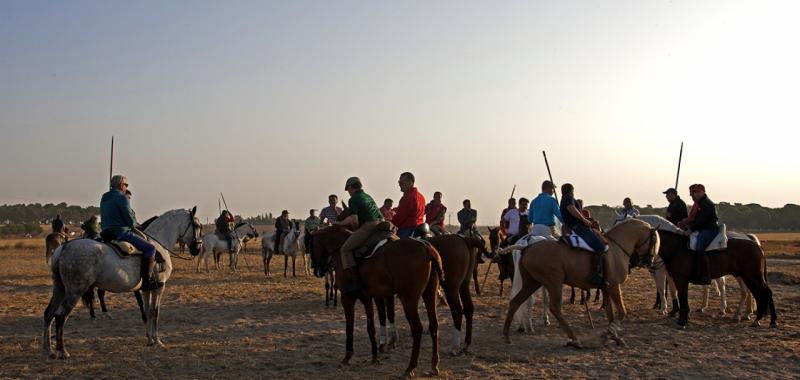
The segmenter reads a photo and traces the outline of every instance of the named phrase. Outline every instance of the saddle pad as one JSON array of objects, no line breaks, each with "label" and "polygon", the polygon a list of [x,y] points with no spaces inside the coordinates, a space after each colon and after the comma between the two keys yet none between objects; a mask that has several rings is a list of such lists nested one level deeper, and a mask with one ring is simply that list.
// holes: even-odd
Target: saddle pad
[{"label": "saddle pad", "polygon": [[[569,243],[571,247],[576,248],[582,249],[591,252],[595,252],[580,236],[572,232],[568,238]],[[605,245],[604,253],[608,251],[608,245]]]},{"label": "saddle pad", "polygon": [[733,232],[729,231],[728,233],[727,231],[727,238],[730,239],[751,240],[749,236],[746,234],[738,232]]},{"label": "saddle pad", "polygon": [[[718,250],[723,250],[727,249],[728,236],[727,229],[725,224],[721,224],[717,235],[705,250],[705,252],[713,251]],[[697,239],[699,232],[692,232],[690,236],[690,250],[696,251],[696,247]],[[745,234],[745,239],[749,240],[746,235]]]},{"label": "saddle pad", "polygon": [[544,241],[549,240],[548,238],[541,236],[531,234],[527,234],[518,240],[515,244],[525,246],[525,247]]},{"label": "saddle pad", "polygon": [[142,252],[137,250],[133,245],[127,242],[117,240],[113,240],[110,244],[120,256],[125,257],[132,255],[136,255],[137,254],[141,256]]}]

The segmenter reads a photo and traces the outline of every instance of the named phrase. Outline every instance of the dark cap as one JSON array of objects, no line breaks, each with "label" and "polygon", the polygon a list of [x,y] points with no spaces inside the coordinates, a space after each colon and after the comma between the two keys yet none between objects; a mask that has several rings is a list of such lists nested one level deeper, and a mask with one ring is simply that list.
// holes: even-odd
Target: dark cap
[{"label": "dark cap", "polygon": [[677,194],[677,190],[674,188],[669,188],[662,193],[664,194],[668,194],[672,193],[673,194]]},{"label": "dark cap", "polygon": [[356,184],[361,182],[359,178],[357,177],[351,177],[346,181],[345,190],[346,190],[352,185]]},{"label": "dark cap", "polygon": [[691,191],[698,190],[705,191],[705,189],[704,185],[700,184],[692,184],[689,189],[691,193]]},{"label": "dark cap", "polygon": [[288,214],[290,213],[286,210],[282,210],[281,214],[283,215],[284,214]]}]

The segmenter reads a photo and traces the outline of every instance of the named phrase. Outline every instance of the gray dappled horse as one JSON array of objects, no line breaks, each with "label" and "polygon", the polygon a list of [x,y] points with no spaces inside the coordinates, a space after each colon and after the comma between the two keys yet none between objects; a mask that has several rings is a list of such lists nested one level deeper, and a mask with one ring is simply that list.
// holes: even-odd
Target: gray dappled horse
[{"label": "gray dappled horse", "polygon": [[[69,355],[64,346],[63,329],[68,316],[80,298],[91,286],[117,293],[134,291],[141,288],[141,256],[122,257],[109,245],[90,239],[77,239],[69,242],[56,249],[53,255],[51,267],[53,282],[52,296],[44,314],[43,349],[48,358],[67,359]],[[196,207],[190,211],[181,209],[168,211],[151,223],[144,231],[163,258],[159,272],[154,274],[154,279],[165,284],[169,278],[173,268],[167,247],[173,247],[181,236],[190,244],[190,253],[197,255],[201,248],[200,234],[202,227],[196,216]],[[143,293],[147,318],[146,331],[149,345],[163,346],[158,336],[158,318],[161,299],[164,286]],[[52,352],[50,329],[52,319],[56,320],[56,353]]]},{"label": "gray dappled horse", "polygon": [[[215,266],[217,270],[221,269],[219,254],[229,251],[227,240],[219,238],[216,233],[209,233],[202,237],[203,248],[200,255],[197,258],[197,263],[196,272],[200,272],[201,261],[205,261],[205,271],[209,273],[209,267],[208,262],[210,257],[214,257]],[[232,241],[234,246],[230,253],[229,266],[231,271],[237,271],[238,255],[242,248],[244,243],[259,236],[254,226],[246,222],[238,224],[234,229],[233,237],[236,237]]]},{"label": "gray dappled horse", "polygon": [[264,272],[267,277],[271,275],[269,268],[271,259],[273,255],[284,255],[284,277],[287,277],[289,256],[292,258],[292,276],[296,277],[295,265],[295,261],[298,254],[302,256],[304,264],[304,274],[309,275],[310,271],[303,241],[303,235],[301,234],[299,222],[293,222],[293,228],[284,236],[280,246],[280,252],[274,252],[274,246],[275,232],[268,232],[263,234],[261,242],[262,246],[262,259],[264,266]]}]

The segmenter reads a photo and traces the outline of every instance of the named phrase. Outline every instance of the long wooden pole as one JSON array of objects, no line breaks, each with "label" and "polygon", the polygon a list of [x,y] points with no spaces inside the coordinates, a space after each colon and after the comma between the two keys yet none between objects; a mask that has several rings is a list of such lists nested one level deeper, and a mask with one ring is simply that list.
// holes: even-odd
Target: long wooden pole
[{"label": "long wooden pole", "polygon": [[[553,185],[555,188],[555,183],[553,179],[546,154],[547,153],[543,150],[542,152],[543,154],[550,182],[554,184]],[[554,188],[554,196],[556,201],[558,202],[557,192],[556,192]]]},{"label": "long wooden pole", "polygon": [[681,146],[680,149],[678,166],[676,178],[675,187],[676,191],[678,189],[680,172],[681,164],[682,160],[683,142],[681,142]]},{"label": "long wooden pole", "polygon": [[513,198],[514,196],[515,191],[516,187],[516,184],[513,185],[515,186],[513,186],[511,194],[509,198]]},{"label": "long wooden pole", "polygon": [[109,175],[109,179],[108,183],[110,187],[111,180],[113,176],[114,153],[114,138],[112,135],[111,143],[110,160]]}]

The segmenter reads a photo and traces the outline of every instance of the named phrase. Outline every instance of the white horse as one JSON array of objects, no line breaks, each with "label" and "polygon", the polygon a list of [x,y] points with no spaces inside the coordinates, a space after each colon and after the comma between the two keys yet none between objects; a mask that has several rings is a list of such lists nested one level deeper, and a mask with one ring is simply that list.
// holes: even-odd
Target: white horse
[{"label": "white horse", "polygon": [[[665,293],[667,286],[673,300],[677,300],[677,290],[672,280],[667,273],[666,267],[660,257],[656,257],[651,268],[656,284],[658,296],[660,300],[660,307],[659,312],[663,315],[667,314],[666,310],[667,306]],[[739,322],[742,318],[749,320],[753,308],[752,304],[754,301],[748,289],[744,284],[742,278],[736,277],[740,290],[742,293],[735,318]],[[640,215],[638,218],[648,223],[656,229],[685,234],[681,229],[664,218],[657,215]],[[727,315],[727,306],[726,283],[725,276],[711,280],[717,292],[721,299],[720,304],[720,315],[723,316]],[[701,312],[705,312],[708,306],[709,302],[710,285],[703,285],[702,293],[703,297]],[[747,309],[743,308],[747,302]]]},{"label": "white horse", "polygon": [[217,271],[221,269],[220,257],[221,253],[230,252],[229,263],[230,270],[233,271],[237,270],[238,255],[242,248],[244,243],[259,236],[256,230],[250,223],[239,223],[234,229],[232,243],[234,247],[229,251],[227,240],[219,238],[216,233],[210,233],[203,236],[203,249],[197,260],[196,272],[200,272],[201,261],[205,261],[205,271],[209,273],[209,259],[213,256]]},{"label": "white horse", "polygon": [[295,261],[298,254],[302,255],[305,269],[304,273],[308,273],[308,263],[301,237],[299,222],[295,222],[293,227],[283,239],[279,248],[280,252],[274,252],[274,244],[275,232],[269,232],[265,233],[261,236],[262,254],[262,259],[264,266],[264,272],[266,276],[271,276],[269,268],[270,262],[273,255],[278,254],[285,256],[285,262],[284,277],[287,277],[288,265],[288,258],[292,257],[292,271],[293,277],[296,276],[295,271]]},{"label": "white horse", "polygon": [[[44,314],[43,345],[44,353],[50,358],[67,359],[69,355],[64,346],[63,330],[67,317],[83,294],[91,287],[97,288],[117,293],[126,293],[141,289],[141,256],[137,255],[122,257],[109,245],[90,239],[76,239],[57,248],[53,255],[51,266],[53,282],[52,296]],[[201,249],[200,235],[202,227],[196,216],[196,207],[190,211],[181,209],[169,211],[152,222],[144,231],[150,242],[154,244],[164,261],[157,272],[153,274],[156,281],[165,284],[169,278],[173,268],[167,247],[174,247],[180,236],[190,243],[190,253],[197,255]],[[158,336],[158,320],[161,298],[164,286],[147,291],[143,291],[148,345],[163,346]],[[50,329],[53,318],[56,320],[56,345],[57,355],[52,351]]]},{"label": "white horse", "polygon": [[[549,296],[547,291],[543,286],[539,290],[535,291],[520,307],[514,314],[513,323],[521,332],[531,333],[535,330],[532,317],[532,312],[535,302],[535,297],[538,292],[542,298],[542,316],[544,325],[550,325],[548,310],[548,304]],[[519,268],[519,262],[521,258],[521,252],[530,244],[543,240],[556,240],[551,236],[540,236],[542,237],[528,235],[518,240],[516,244],[499,250],[497,254],[504,254],[511,251],[514,268],[514,274],[512,280],[512,287],[509,296],[509,300],[513,299],[522,288],[521,274]]]}]

